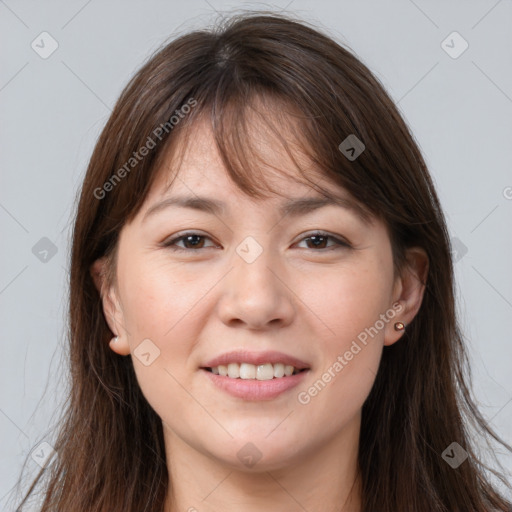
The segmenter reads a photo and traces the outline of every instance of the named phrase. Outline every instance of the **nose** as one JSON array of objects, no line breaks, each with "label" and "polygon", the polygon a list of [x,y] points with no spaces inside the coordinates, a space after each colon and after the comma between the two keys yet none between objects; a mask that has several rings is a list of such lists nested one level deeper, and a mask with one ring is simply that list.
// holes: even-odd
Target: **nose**
[{"label": "nose", "polygon": [[222,295],[218,304],[218,312],[223,322],[231,327],[239,325],[252,330],[280,328],[290,324],[293,320],[295,309],[293,301],[294,294],[287,283],[284,268],[279,263],[269,249],[265,248],[253,261],[244,257],[243,252],[233,254],[233,268],[222,282],[223,286]]}]

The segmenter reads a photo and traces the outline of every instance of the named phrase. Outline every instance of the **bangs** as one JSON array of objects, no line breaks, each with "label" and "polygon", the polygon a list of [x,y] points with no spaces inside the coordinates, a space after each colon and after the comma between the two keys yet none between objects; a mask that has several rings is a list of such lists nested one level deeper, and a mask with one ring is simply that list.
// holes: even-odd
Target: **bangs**
[{"label": "bangs", "polygon": [[[185,155],[190,151],[194,151],[195,131],[200,125],[207,126],[211,133],[223,165],[230,178],[241,192],[250,197],[263,200],[275,195],[287,198],[287,194],[272,186],[271,174],[305,185],[324,197],[350,205],[365,224],[371,224],[375,214],[368,207],[356,200],[344,186],[343,172],[332,167],[320,153],[319,144],[313,145],[310,141],[319,141],[319,135],[311,116],[303,113],[288,99],[266,90],[257,90],[250,94],[239,91],[231,97],[221,94],[200,97],[194,96],[198,103],[194,110],[170,137],[156,164],[156,174],[168,173],[164,190],[166,193],[177,178]],[[292,163],[291,168],[279,164],[284,153]],[[341,186],[346,192],[341,194],[337,191]]]}]

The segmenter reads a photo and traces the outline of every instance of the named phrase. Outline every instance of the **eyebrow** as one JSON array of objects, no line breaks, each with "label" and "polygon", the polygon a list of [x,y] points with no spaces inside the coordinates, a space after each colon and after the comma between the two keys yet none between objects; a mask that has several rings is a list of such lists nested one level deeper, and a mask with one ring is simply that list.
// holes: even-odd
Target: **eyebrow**
[{"label": "eyebrow", "polygon": [[[357,203],[347,198],[339,197],[311,197],[307,198],[297,198],[288,200],[282,204],[279,209],[279,213],[281,217],[288,216],[296,217],[305,215],[326,206],[336,206],[344,208],[352,212],[365,224],[371,223],[369,214]],[[176,196],[167,198],[151,206],[144,215],[143,222],[150,216],[164,209],[172,207],[178,207],[192,209],[208,213],[217,216],[221,215],[226,211],[227,205],[222,201],[212,198],[201,196]]]}]

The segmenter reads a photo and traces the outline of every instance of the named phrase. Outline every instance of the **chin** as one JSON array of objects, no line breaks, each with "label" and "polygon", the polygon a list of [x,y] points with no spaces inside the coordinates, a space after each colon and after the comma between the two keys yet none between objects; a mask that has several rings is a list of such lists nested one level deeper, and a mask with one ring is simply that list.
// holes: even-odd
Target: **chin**
[{"label": "chin", "polygon": [[256,437],[249,436],[245,437],[237,436],[229,442],[226,451],[217,454],[218,448],[210,451],[211,456],[218,461],[238,471],[254,473],[278,470],[294,464],[300,455],[297,445],[291,442],[289,436],[287,440],[277,437],[271,440],[263,435]]}]

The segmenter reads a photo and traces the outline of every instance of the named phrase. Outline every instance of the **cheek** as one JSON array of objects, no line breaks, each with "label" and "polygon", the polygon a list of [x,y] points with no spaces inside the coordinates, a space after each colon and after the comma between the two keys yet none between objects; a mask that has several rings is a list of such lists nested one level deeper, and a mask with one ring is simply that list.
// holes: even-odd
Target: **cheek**
[{"label": "cheek", "polygon": [[326,327],[327,335],[320,338],[322,345],[322,360],[307,388],[302,388],[297,398],[300,404],[311,407],[326,415],[336,424],[351,416],[361,408],[371,389],[377,373],[382,353],[385,329],[388,324],[393,321],[394,311],[390,310],[389,297],[392,282],[390,261],[375,257],[373,260],[339,273],[323,289],[322,293],[318,290],[314,298],[316,302],[315,309],[321,312],[320,316]]},{"label": "cheek", "polygon": [[[361,333],[372,327],[379,318],[390,306],[389,302],[392,280],[389,276],[387,263],[377,258],[367,260],[348,268],[343,268],[323,279],[321,286],[311,287],[307,297],[307,302],[313,310],[319,312],[319,317],[326,326],[327,352],[340,351]],[[383,334],[382,325],[375,337],[380,339]]]},{"label": "cheek", "polygon": [[340,317],[335,327],[337,334],[324,342],[322,362],[308,381],[297,393],[297,402],[314,417],[325,424],[330,424],[332,429],[337,430],[353,418],[362,407],[372,388],[378,369],[382,352],[383,344],[382,340],[383,332],[359,325],[346,323]]},{"label": "cheek", "polygon": [[120,281],[123,285],[121,292],[123,299],[123,314],[126,324],[132,359],[138,382],[143,394],[156,412],[161,416],[167,411],[185,406],[187,397],[178,383],[188,383],[187,379],[192,370],[190,354],[193,352],[201,325],[197,320],[194,307],[201,295],[207,292],[206,284],[179,282],[176,278],[177,273],[156,265],[134,265],[126,269]]},{"label": "cheek", "polygon": [[184,276],[183,272],[178,269],[154,262],[142,262],[133,264],[124,273],[121,294],[124,298],[123,305],[123,315],[126,320],[126,325],[134,344],[138,341],[137,337],[143,336],[153,338],[158,343],[164,346],[181,335],[193,328],[194,307],[207,292],[211,285],[207,280]]},{"label": "cheek", "polygon": [[[125,281],[123,312],[126,318],[132,359],[138,384],[147,401],[164,422],[174,425],[173,412],[179,410],[188,410],[190,397],[185,390],[189,385],[189,376],[192,370],[189,366],[200,326],[194,320],[194,311],[193,306],[197,301],[198,289],[194,290],[192,284],[185,287],[174,278],[176,274],[160,268],[145,269],[142,265],[129,273]],[[148,358],[140,357],[148,351],[150,364],[146,364]],[[143,351],[143,343],[147,344]]]}]

